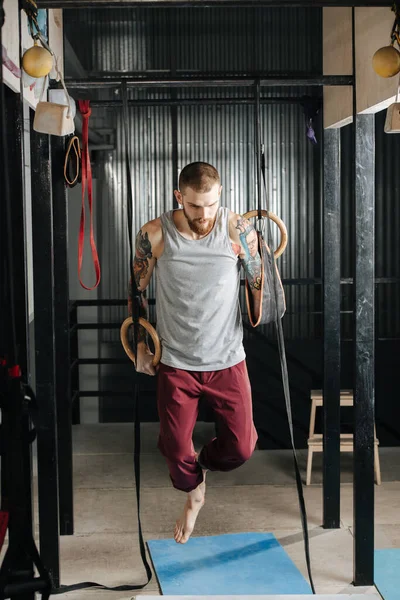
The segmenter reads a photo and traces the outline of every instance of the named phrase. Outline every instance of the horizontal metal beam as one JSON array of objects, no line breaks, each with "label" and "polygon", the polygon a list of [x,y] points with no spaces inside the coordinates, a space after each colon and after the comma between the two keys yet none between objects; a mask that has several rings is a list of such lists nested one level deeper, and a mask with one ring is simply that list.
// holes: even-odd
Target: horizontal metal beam
[{"label": "horizontal metal beam", "polygon": [[[128,105],[134,107],[167,106],[191,106],[236,105],[250,105],[254,104],[254,98],[192,98],[170,99],[128,100]],[[304,101],[300,98],[294,97],[273,97],[261,99],[261,104],[300,104]],[[92,100],[91,107],[114,108],[122,107],[122,103],[117,100],[103,101]]]},{"label": "horizontal metal beam", "polygon": [[163,78],[144,78],[105,76],[88,79],[66,79],[65,83],[69,89],[81,89],[114,88],[120,86],[124,80],[128,87],[141,88],[171,88],[175,87],[182,88],[207,87],[252,87],[259,79],[261,87],[292,86],[346,86],[353,85],[353,77],[349,75],[334,75],[324,76],[316,74],[304,75],[295,74],[250,76],[226,77],[216,74],[215,77],[205,77],[201,78],[191,77],[169,79]]},{"label": "horizontal metal beam", "polygon": [[[349,6],[349,0],[236,0],[138,0],[134,1],[130,0],[38,0],[38,8],[94,8],[98,7],[105,8],[128,7],[151,7],[155,8],[164,7],[234,7],[334,7],[345,7]],[[377,6],[391,6],[393,3],[387,0],[352,0],[351,5],[358,7]]]},{"label": "horizontal metal beam", "polygon": [[115,148],[114,144],[89,144],[89,150],[92,151],[111,151],[115,150]]}]

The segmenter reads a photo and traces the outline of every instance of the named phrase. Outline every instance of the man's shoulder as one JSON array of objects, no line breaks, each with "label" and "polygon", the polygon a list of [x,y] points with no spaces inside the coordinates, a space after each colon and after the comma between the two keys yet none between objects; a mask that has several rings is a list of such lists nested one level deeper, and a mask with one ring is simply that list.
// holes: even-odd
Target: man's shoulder
[{"label": "man's shoulder", "polygon": [[229,210],[228,217],[228,219],[230,227],[230,231],[235,233],[235,229],[236,231],[240,225],[240,224],[243,220],[243,216],[233,211]]},{"label": "man's shoulder", "polygon": [[147,237],[151,245],[154,257],[157,258],[161,255],[163,244],[163,231],[162,226],[161,219],[160,217],[147,222],[141,229],[141,235]]},{"label": "man's shoulder", "polygon": [[157,218],[147,222],[146,224],[141,227],[142,232],[144,233],[148,233],[149,237],[151,235],[156,235],[160,232],[162,231],[162,227],[161,218],[159,217]]}]

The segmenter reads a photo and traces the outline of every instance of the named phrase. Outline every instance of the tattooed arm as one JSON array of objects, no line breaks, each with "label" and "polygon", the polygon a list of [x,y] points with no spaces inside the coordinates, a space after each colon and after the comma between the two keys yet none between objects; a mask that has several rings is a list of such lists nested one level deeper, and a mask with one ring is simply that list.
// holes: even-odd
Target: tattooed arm
[{"label": "tattooed arm", "polygon": [[[162,249],[162,230],[160,220],[157,219],[146,224],[138,233],[136,237],[133,269],[136,285],[140,293],[140,303],[139,316],[148,319],[148,306],[146,296],[146,289],[150,281],[157,258],[161,255]],[[151,363],[153,356],[150,352],[147,346],[147,338],[146,331],[143,327],[139,326],[138,335],[138,343],[136,367],[138,371],[152,375],[156,373]],[[128,314],[132,315],[132,307],[133,297],[132,282],[130,279],[128,298]]]},{"label": "tattooed arm", "polygon": [[235,252],[241,260],[252,295],[254,316],[258,318],[260,308],[262,291],[261,288],[261,259],[258,250],[258,239],[256,231],[249,221],[237,214],[231,212],[230,225],[230,236],[233,248]]}]

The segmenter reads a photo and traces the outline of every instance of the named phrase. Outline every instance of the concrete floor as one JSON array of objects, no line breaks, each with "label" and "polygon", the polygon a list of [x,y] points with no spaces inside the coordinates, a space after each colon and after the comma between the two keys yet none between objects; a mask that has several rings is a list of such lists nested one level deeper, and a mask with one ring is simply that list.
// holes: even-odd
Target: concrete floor
[{"label": "concrete floor", "polygon": [[[88,580],[99,581],[110,586],[140,582],[145,579],[138,548],[132,451],[133,441],[133,426],[128,424],[78,426],[74,427],[75,517],[75,536],[61,538],[61,583],[66,584]],[[287,451],[256,451],[248,463],[236,471],[225,474],[209,473],[207,479],[207,501],[198,518],[195,536],[252,531],[273,532],[302,573],[306,576],[303,544],[291,454]],[[321,528],[322,516],[321,459],[317,456],[313,473],[313,485],[304,488],[308,515],[313,575],[317,594],[369,594],[381,598],[374,587],[358,588],[351,586],[353,563],[351,456],[343,455],[343,482],[341,496],[341,530],[325,530]],[[172,489],[164,461],[156,448],[157,424],[143,424],[142,429],[142,520],[145,539],[169,538],[185,498],[184,494]],[[381,449],[382,486],[376,488],[376,548],[400,547],[400,449]],[[78,600],[97,597],[103,600],[129,599],[138,594],[88,590],[60,596]],[[212,435],[213,427],[207,424],[197,424],[194,440],[196,448]],[[154,576],[152,581],[141,594],[157,595],[161,592]],[[300,465],[305,473],[306,452],[299,453]]]}]

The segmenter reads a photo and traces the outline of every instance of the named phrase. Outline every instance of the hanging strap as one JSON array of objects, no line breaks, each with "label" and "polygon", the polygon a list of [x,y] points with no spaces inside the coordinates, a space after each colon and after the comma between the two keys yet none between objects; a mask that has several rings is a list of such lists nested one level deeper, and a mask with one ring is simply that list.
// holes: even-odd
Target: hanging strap
[{"label": "hanging strap", "polygon": [[[281,367],[284,394],[293,455],[297,490],[300,509],[307,568],[310,583],[313,594],[315,594],[315,589],[311,569],[307,516],[303,490],[303,486],[295,447],[289,383],[283,330],[281,318],[277,315],[275,322],[276,326],[278,345]],[[266,201],[266,210],[269,214],[269,205],[265,172],[265,159],[264,148],[262,145],[259,150],[261,154],[261,171]],[[276,304],[278,307],[278,289],[279,283],[277,279],[276,260],[273,252],[270,252],[272,263],[273,285]],[[271,225],[270,220],[268,215],[267,220],[267,244],[269,248],[273,248]]]},{"label": "hanging strap", "polygon": [[70,188],[74,187],[79,181],[80,174],[81,152],[79,140],[78,136],[72,136],[68,144],[65,156],[64,165],[64,178],[67,184]]},{"label": "hanging strap", "polygon": [[[146,556],[146,549],[142,529],[140,514],[140,491],[141,481],[140,456],[141,442],[139,392],[139,387],[137,382],[138,374],[133,372],[134,378],[134,466],[137,508],[138,533],[141,558],[146,571],[147,580],[144,584],[130,585],[124,585],[110,588],[100,584],[92,582],[85,582],[66,586],[62,586],[53,592],[56,594],[64,593],[84,588],[95,587],[111,591],[129,591],[140,590],[147,586],[152,578],[152,572]],[[134,330],[134,350],[136,355],[138,332],[138,324],[140,295],[135,280],[133,270],[133,261],[134,257],[133,248],[133,232],[132,228],[133,208],[132,180],[130,167],[129,144],[128,140],[129,126],[129,120],[126,87],[123,83],[122,90],[123,112],[123,121],[125,144],[125,158],[127,185],[127,209],[128,233],[130,252],[130,270],[132,281],[133,299],[132,314],[132,318]],[[134,369],[133,362],[132,369]]]},{"label": "hanging strap", "polygon": [[[130,165],[129,138],[129,118],[127,92],[126,82],[123,82],[121,88],[125,151],[125,160],[127,180],[127,209],[128,235],[130,254],[129,262],[132,290],[132,318],[134,333],[134,348],[135,356],[137,356],[137,351],[140,309],[141,295],[137,286],[133,268],[134,258],[133,229],[133,209],[134,205],[132,189],[132,179]],[[134,376],[135,417],[135,440],[134,459],[137,505],[137,513],[140,551],[143,564],[146,570],[147,578],[146,584],[137,587],[145,587],[150,581],[152,577],[151,569],[147,560],[142,530],[140,514],[140,449],[141,445],[140,438],[140,419],[139,386],[138,379],[140,376],[137,372]]]},{"label": "hanging strap", "polygon": [[257,209],[258,229],[261,233],[262,211],[262,197],[261,168],[261,129],[260,106],[260,101],[261,87],[260,80],[256,80],[255,85],[255,130],[256,152],[256,174],[257,196]]},{"label": "hanging strap", "polygon": [[[90,101],[79,100],[78,105],[83,118],[82,135],[81,169],[82,183],[82,203],[78,246],[78,273],[79,281],[82,287],[87,290],[93,290],[99,286],[101,275],[99,259],[94,237],[93,224],[93,208],[92,185],[92,175],[89,148],[88,144],[89,118],[91,114]],[[83,258],[85,230],[85,201],[86,183],[88,190],[88,202],[90,218],[90,243],[93,262],[96,276],[96,283],[91,287],[86,286],[82,280],[81,273]]]}]

